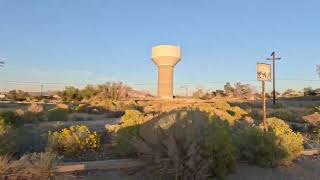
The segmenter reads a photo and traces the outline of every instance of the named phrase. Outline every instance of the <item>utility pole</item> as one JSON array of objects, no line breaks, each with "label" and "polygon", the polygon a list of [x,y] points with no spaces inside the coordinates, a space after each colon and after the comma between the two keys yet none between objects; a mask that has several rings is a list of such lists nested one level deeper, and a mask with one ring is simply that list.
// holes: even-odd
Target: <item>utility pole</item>
[{"label": "utility pole", "polygon": [[185,90],[185,97],[188,97],[188,86],[186,85],[182,86],[180,88]]},{"label": "utility pole", "polygon": [[40,96],[42,99],[43,93],[43,84],[41,84],[41,87]]},{"label": "utility pole", "polygon": [[280,60],[282,58],[280,57],[276,57],[274,50],[271,55],[271,58],[267,58],[267,60],[272,60],[273,64],[273,70],[272,68],[273,72],[273,105],[277,104],[276,103],[276,96],[275,81],[275,62],[276,60]]}]

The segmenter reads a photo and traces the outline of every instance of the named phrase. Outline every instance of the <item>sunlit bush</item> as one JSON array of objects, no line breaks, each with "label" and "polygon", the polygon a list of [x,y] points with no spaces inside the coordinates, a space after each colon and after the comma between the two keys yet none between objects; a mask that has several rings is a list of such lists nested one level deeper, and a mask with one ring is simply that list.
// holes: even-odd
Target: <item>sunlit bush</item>
[{"label": "sunlit bush", "polygon": [[68,110],[60,108],[52,108],[54,109],[50,109],[47,113],[48,122],[49,121],[67,121],[68,119]]},{"label": "sunlit bush", "polygon": [[126,110],[124,115],[121,118],[122,127],[127,126],[131,126],[143,123],[144,121],[144,114],[136,110]]},{"label": "sunlit bush", "polygon": [[219,100],[217,100],[212,103],[201,103],[193,105],[193,107],[205,112],[206,112],[212,117],[217,117],[222,120],[226,120],[230,125],[232,125],[236,122],[235,121],[240,119],[249,113],[237,106],[231,106],[228,102]]},{"label": "sunlit bush", "polygon": [[286,124],[283,120],[276,118],[268,118],[267,121],[269,131],[273,132],[277,138],[277,143],[286,153],[286,158],[282,159],[280,163],[285,165],[289,165],[291,164],[293,159],[294,159],[299,155],[302,150],[303,152],[303,138],[301,134],[297,132],[297,133],[293,132],[290,128],[288,124]]},{"label": "sunlit bush", "polygon": [[82,125],[74,125],[69,128],[65,128],[59,131],[53,132],[49,132],[48,139],[48,146],[49,150],[63,154],[68,155],[77,155],[81,153],[92,151],[96,151],[99,148],[100,144],[100,140],[96,132],[91,132],[86,126]]}]

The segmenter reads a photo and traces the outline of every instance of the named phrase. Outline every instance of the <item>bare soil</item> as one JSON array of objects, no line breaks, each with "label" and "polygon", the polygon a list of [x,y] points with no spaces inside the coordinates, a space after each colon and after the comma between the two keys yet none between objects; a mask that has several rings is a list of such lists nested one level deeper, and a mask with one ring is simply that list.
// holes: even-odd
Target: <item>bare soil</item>
[{"label": "bare soil", "polygon": [[[320,157],[301,157],[290,167],[266,168],[262,168],[255,166],[249,165],[244,163],[240,164],[236,172],[227,176],[225,180],[320,180]],[[80,180],[106,180],[104,179],[113,180],[137,180],[144,179],[143,177],[136,175],[131,175],[123,171],[94,171],[82,176],[78,176]]]}]

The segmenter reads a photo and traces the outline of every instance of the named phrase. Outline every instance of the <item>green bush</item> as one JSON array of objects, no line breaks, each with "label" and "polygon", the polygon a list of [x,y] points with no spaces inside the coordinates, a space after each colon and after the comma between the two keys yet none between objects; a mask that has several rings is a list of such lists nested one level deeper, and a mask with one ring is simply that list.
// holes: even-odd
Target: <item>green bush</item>
[{"label": "green bush", "polygon": [[283,159],[286,155],[285,151],[277,144],[277,138],[273,132],[263,132],[262,129],[256,127],[248,126],[236,133],[234,140],[234,142],[238,150],[239,159],[244,160],[262,167],[273,167],[277,165],[279,160]]},{"label": "green bush", "polygon": [[236,165],[235,150],[235,146],[233,145],[229,131],[225,125],[221,124],[220,125],[217,121],[213,121],[211,124],[211,129],[207,130],[204,136],[203,144],[202,146],[204,153],[203,155],[209,160],[210,164],[210,169],[213,175],[219,177],[224,177],[229,171],[234,170]]},{"label": "green bush", "polygon": [[317,142],[316,143],[320,144],[320,129],[315,129],[313,133],[312,138],[313,139]]},{"label": "green bush", "polygon": [[34,103],[30,105],[26,111],[24,111],[21,109],[17,109],[16,112],[20,119],[25,123],[35,123],[39,122],[44,121],[45,117],[43,116],[45,115],[43,111],[44,109],[42,105],[36,104],[35,105]]},{"label": "green bush", "polygon": [[317,106],[313,106],[311,110],[313,113],[317,113],[316,112],[320,113],[320,105],[315,105]]},{"label": "green bush", "polygon": [[289,165],[291,164],[293,159],[294,159],[299,155],[302,150],[303,152],[303,138],[301,134],[293,132],[290,128],[288,124],[286,124],[283,120],[276,118],[272,117],[274,118],[268,118],[267,121],[269,131],[273,132],[276,136],[278,145],[286,152],[286,157],[282,159],[280,163],[284,165]]},{"label": "green bush", "polygon": [[68,111],[67,109],[57,108],[52,108],[54,109],[50,109],[47,113],[48,122],[49,121],[67,121],[68,119]]},{"label": "green bush", "polygon": [[3,120],[0,120],[0,137],[8,133],[12,128],[10,125],[5,124]]},{"label": "green bush", "polygon": [[132,139],[138,135],[139,130],[140,126],[144,121],[144,114],[136,110],[126,110],[124,115],[121,118],[121,124],[118,131],[117,132],[115,140],[116,140],[116,145],[114,150],[117,155],[121,157],[133,157],[137,156],[135,148],[132,143]]},{"label": "green bush", "polygon": [[9,126],[13,127],[17,127],[23,124],[23,123],[16,114],[15,112],[11,111],[4,111],[0,113],[0,124],[8,125]]},{"label": "green bush", "polygon": [[39,113],[27,111],[28,112],[24,112],[21,116],[20,114],[20,119],[25,123],[35,123],[39,122],[44,121],[44,115],[43,113]]},{"label": "green bush", "polygon": [[114,149],[115,154],[120,157],[135,157],[137,156],[137,152],[136,149],[132,143],[132,139],[138,136],[139,128],[140,130],[140,126],[138,123],[137,125],[129,126],[120,128],[117,132],[115,140],[116,141],[116,145]]},{"label": "green bush", "polygon": [[9,154],[17,156],[20,156],[26,153],[38,152],[43,151],[46,145],[46,138],[41,134],[40,130],[34,127],[30,126],[31,127],[26,127],[12,128],[7,130],[4,134],[0,135],[0,155]]}]

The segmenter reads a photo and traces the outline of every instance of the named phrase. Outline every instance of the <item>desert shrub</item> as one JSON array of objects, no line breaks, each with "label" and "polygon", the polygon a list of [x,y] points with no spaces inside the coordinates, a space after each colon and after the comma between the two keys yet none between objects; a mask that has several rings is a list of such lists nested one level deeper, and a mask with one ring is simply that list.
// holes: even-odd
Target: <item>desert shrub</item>
[{"label": "desert shrub", "polygon": [[296,119],[294,118],[296,117],[291,118],[293,117],[291,116],[295,116],[295,114],[291,114],[293,113],[288,109],[275,109],[277,110],[273,110],[271,113],[267,114],[272,117],[275,117],[286,120],[286,121],[290,121],[291,119],[291,122],[293,118]]},{"label": "desert shrub", "polygon": [[4,124],[0,123],[0,138],[1,136],[6,134],[10,128],[11,127]]},{"label": "desert shrub", "polygon": [[312,127],[316,128],[320,128],[320,113],[316,112],[315,113],[305,116],[302,117],[304,121],[311,125]]},{"label": "desert shrub", "polygon": [[87,104],[78,104],[75,108],[74,106],[74,110],[77,112],[84,112],[89,113],[87,111],[87,107],[90,105]]},{"label": "desert shrub", "polygon": [[140,124],[144,122],[144,117],[143,113],[140,112],[136,110],[126,110],[124,115],[121,118],[121,122],[123,123],[122,126],[132,126],[138,124]]},{"label": "desert shrub", "polygon": [[62,130],[54,132],[49,132],[48,139],[48,149],[51,151],[57,152],[66,155],[72,155],[70,156],[78,155],[82,153],[92,151],[96,151],[99,147],[100,145],[99,138],[96,132],[92,132],[84,125],[75,125],[68,128],[63,128]]},{"label": "desert shrub", "polygon": [[271,107],[274,109],[279,109],[286,108],[286,106],[282,103],[279,102]]},{"label": "desert shrub", "polygon": [[262,118],[262,113],[261,109],[252,109],[250,113],[249,112],[249,116],[256,120],[257,122],[261,122]]},{"label": "desert shrub", "polygon": [[48,110],[47,115],[48,121],[67,121],[68,119],[68,110],[60,108],[55,108]]},{"label": "desert shrub", "polygon": [[213,103],[201,103],[194,106],[202,111],[209,113],[209,116],[213,117],[217,117],[222,120],[226,120],[230,125],[232,125],[236,122],[235,121],[240,119],[247,115],[248,113],[244,110],[237,106],[231,106],[228,102],[220,100],[215,100],[217,101],[213,101]]},{"label": "desert shrub", "polygon": [[138,133],[141,125],[137,124],[137,125],[122,127],[117,131],[116,138],[115,137],[116,144],[114,148],[114,152],[117,156],[122,157],[135,157],[137,156],[137,152],[136,149],[132,143],[132,139],[138,136]]},{"label": "desert shrub", "polygon": [[281,147],[277,145],[277,140],[275,135],[271,132],[264,132],[259,128],[251,126],[247,126],[247,127],[239,131],[234,138],[234,142],[238,150],[239,159],[244,160],[262,167],[273,167],[277,165],[279,160],[285,157],[285,152],[281,148]]},{"label": "desert shrub", "polygon": [[20,119],[25,123],[35,123],[39,122],[44,121],[45,117],[44,119],[44,114],[41,112],[39,113],[27,111],[25,112],[21,115],[20,114]]},{"label": "desert shrub", "polygon": [[19,176],[19,180],[21,178],[33,178],[37,179],[40,178],[45,179],[51,176],[51,170],[56,166],[59,161],[60,157],[56,154],[51,152],[46,152],[42,153],[34,153],[25,155],[20,158],[21,159],[15,160],[7,155],[3,156],[0,156],[0,177],[4,178],[5,179],[14,179],[14,177]]},{"label": "desert shrub", "polygon": [[44,109],[43,106],[38,104],[33,103],[28,107],[27,111],[35,113],[39,113],[43,112]]},{"label": "desert shrub", "polygon": [[275,109],[270,109],[270,110],[267,115],[267,116],[272,117],[276,117],[285,121],[294,122],[302,122],[302,117],[308,114],[309,112],[309,110],[305,108],[301,108],[289,107],[291,108]]},{"label": "desert shrub", "polygon": [[268,118],[267,121],[269,131],[273,132],[276,136],[278,145],[286,152],[286,157],[282,159],[280,163],[284,165],[289,165],[293,162],[291,161],[296,158],[300,153],[303,149],[303,138],[301,134],[293,132],[290,128],[288,124],[286,124],[283,120],[276,118]]},{"label": "desert shrub", "polygon": [[213,175],[219,177],[224,177],[230,170],[234,170],[235,168],[236,163],[235,152],[235,147],[232,142],[231,139],[229,131],[225,125],[217,123],[216,121],[211,122],[211,126],[210,130],[207,130],[204,136],[203,144],[202,147],[204,150],[203,155],[208,159],[210,163],[209,165]]},{"label": "desert shrub", "polygon": [[56,103],[56,107],[62,109],[69,110],[69,105],[61,103],[57,104]]},{"label": "desert shrub", "polygon": [[312,136],[312,139],[314,139],[316,143],[320,144],[320,129],[315,129]]},{"label": "desert shrub", "polygon": [[24,123],[35,123],[40,122],[45,120],[43,109],[44,111],[44,109],[42,105],[39,105],[34,103],[30,105],[26,111],[21,110],[23,109],[18,109],[17,108],[16,113],[19,117]]},{"label": "desert shrub", "polygon": [[316,105],[311,108],[311,112],[316,113],[320,113],[320,105]]},{"label": "desert shrub", "polygon": [[221,130],[210,125],[207,113],[198,111],[196,110],[184,109],[161,114],[155,118],[142,124],[140,128],[137,136],[133,138],[133,143],[139,155],[146,158],[149,166],[143,170],[150,173],[152,177],[158,177],[158,179],[171,179],[175,177],[177,179],[201,179],[209,178],[207,176],[216,176],[222,178],[225,174],[231,170],[235,163],[231,144],[229,144],[227,131]]},{"label": "desert shrub", "polygon": [[0,112],[0,123],[6,125],[14,127],[17,127],[23,124],[23,123],[16,114],[15,112],[11,111],[2,111],[4,112]]},{"label": "desert shrub", "polygon": [[38,152],[43,151],[46,145],[46,138],[41,134],[40,130],[35,127],[29,126],[30,127],[26,127],[12,128],[8,129],[5,134],[0,135],[0,155],[9,154],[17,156],[20,156],[26,153]]},{"label": "desert shrub", "polygon": [[121,120],[122,124],[118,127],[119,129],[117,132],[115,140],[116,140],[116,145],[114,150],[117,155],[123,157],[135,157],[136,155],[136,151],[132,143],[132,139],[138,135],[139,130],[140,126],[144,121],[144,114],[136,110],[126,110],[124,115],[121,118]]}]

